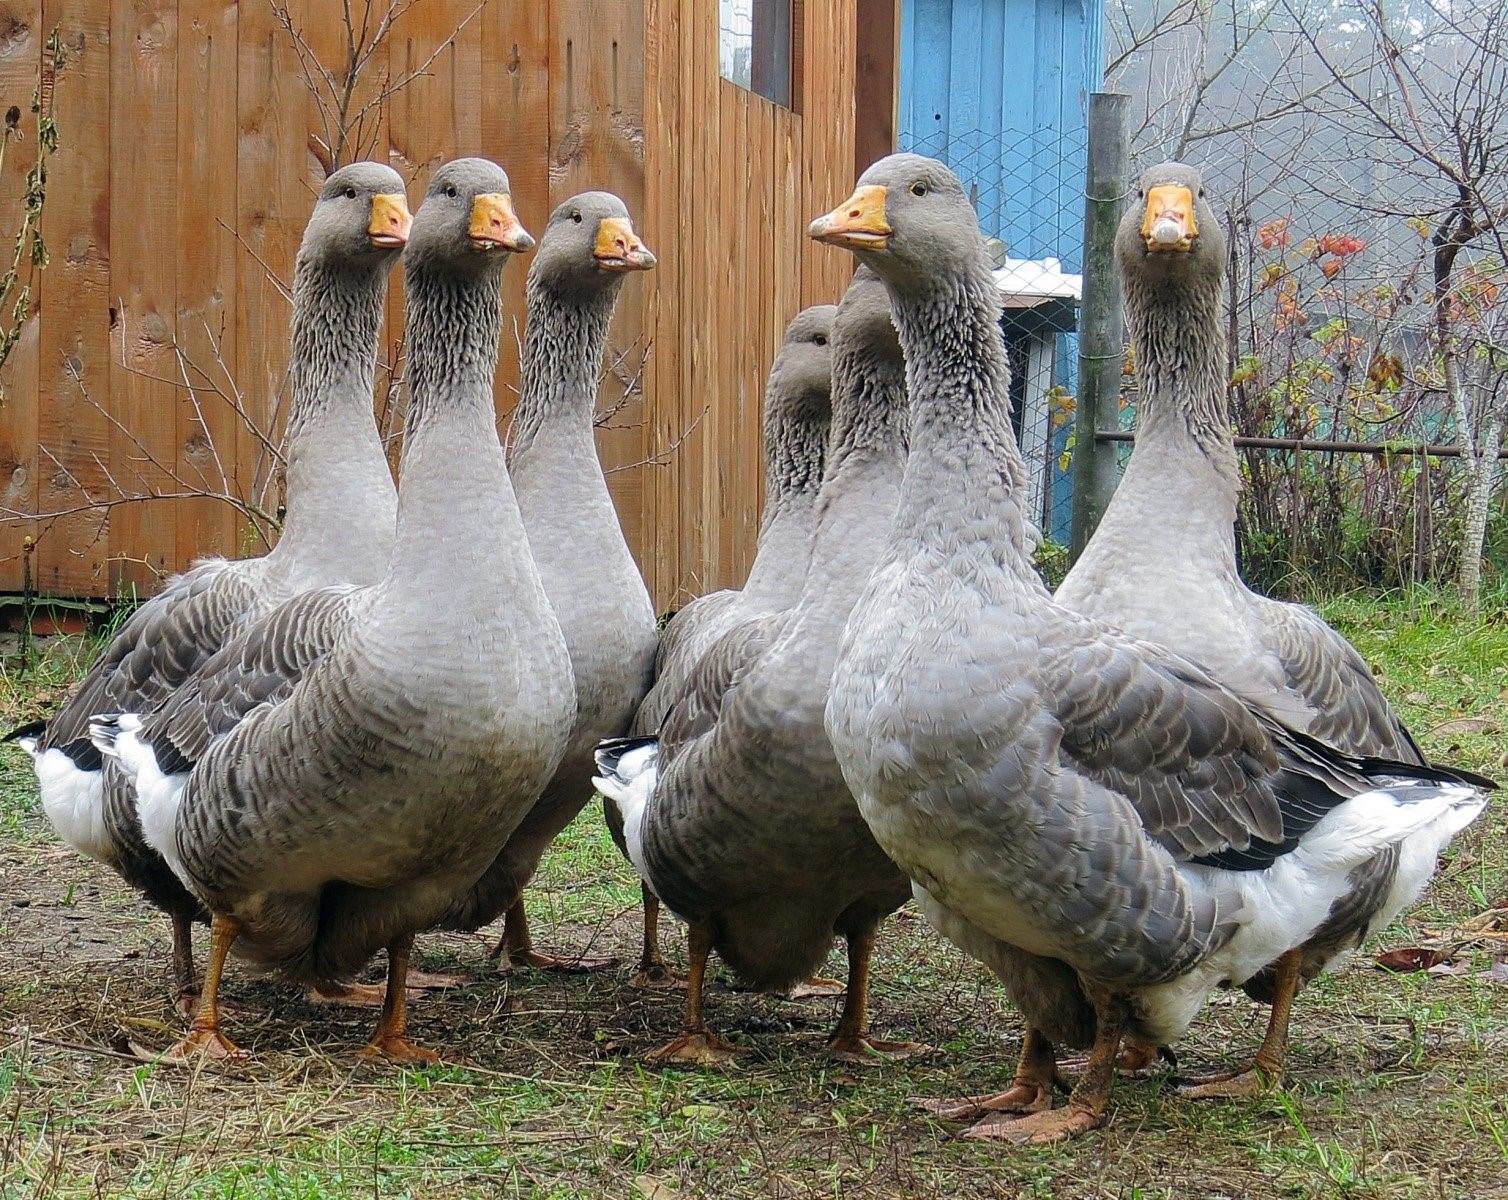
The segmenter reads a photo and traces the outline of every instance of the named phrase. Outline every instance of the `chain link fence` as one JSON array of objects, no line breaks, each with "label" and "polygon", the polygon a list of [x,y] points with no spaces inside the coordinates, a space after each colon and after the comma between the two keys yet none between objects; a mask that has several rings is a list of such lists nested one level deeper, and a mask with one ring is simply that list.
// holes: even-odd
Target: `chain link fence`
[{"label": "chain link fence", "polygon": [[1066,547],[1071,536],[1073,399],[1077,391],[1078,361],[1077,317],[1082,293],[1084,250],[1084,181],[1089,141],[1086,126],[1053,129],[932,133],[901,147],[948,163],[969,191],[994,257],[1011,372],[1012,405],[1018,440],[1030,469],[1032,512],[1049,546],[1048,557],[1056,558],[1052,547]]},{"label": "chain link fence", "polygon": [[[1365,131],[1296,120],[1244,136],[1198,143],[1186,157],[1204,171],[1207,192],[1227,235],[1231,265],[1225,318],[1230,345],[1230,405],[1245,477],[1237,530],[1243,573],[1252,585],[1280,595],[1453,579],[1464,530],[1470,462],[1457,454],[1462,428],[1432,333],[1438,299],[1431,276],[1433,224],[1426,203],[1399,190],[1396,177],[1363,143]],[[1018,437],[1031,471],[1032,510],[1045,537],[1044,567],[1053,579],[1065,569],[1072,528],[1078,375],[1078,320],[1084,269],[1084,183],[1089,134],[1078,129],[934,134],[903,147],[947,161],[970,191],[998,266]],[[1490,395],[1504,386],[1503,357],[1491,349],[1508,343],[1508,282],[1500,261],[1475,253],[1458,264],[1448,305],[1462,331],[1462,388]],[[1490,573],[1508,574],[1508,490],[1499,483],[1492,496],[1485,555]],[[1128,459],[1138,397],[1134,356],[1127,355],[1116,416],[1119,462]],[[1130,179],[1164,155],[1150,150],[1132,155]]]}]

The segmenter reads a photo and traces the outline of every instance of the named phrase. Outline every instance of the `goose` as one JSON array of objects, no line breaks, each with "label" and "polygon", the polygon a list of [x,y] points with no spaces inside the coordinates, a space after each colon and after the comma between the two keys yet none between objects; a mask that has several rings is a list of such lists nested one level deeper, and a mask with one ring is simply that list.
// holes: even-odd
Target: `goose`
[{"label": "goose", "polygon": [[655,614],[644,582],[626,542],[597,453],[593,418],[608,326],[626,274],[654,268],[656,259],[637,236],[624,201],[608,192],[585,192],[560,204],[549,219],[530,269],[527,288],[528,314],[519,405],[514,415],[510,471],[530,549],[570,652],[577,692],[577,716],[566,754],[550,783],[463,904],[446,919],[448,926],[474,930],[506,912],[504,935],[498,947],[508,965],[573,971],[609,965],[614,959],[546,955],[531,945],[522,893],[547,846],[592,798],[593,748],[602,739],[623,734],[649,685],[657,639]]},{"label": "goose", "polygon": [[58,713],[10,734],[32,755],[44,810],[62,839],[78,851],[113,868],[171,918],[173,971],[180,1004],[191,1003],[195,990],[191,927],[201,907],[140,835],[128,781],[89,741],[89,719],[110,711],[141,713],[152,709],[190,678],[239,628],[300,591],[344,582],[368,583],[380,578],[392,546],[397,494],[372,412],[375,359],[389,272],[407,239],[410,222],[402,177],[385,165],[362,161],[332,172],[320,189],[295,264],[290,363],[291,403],[287,434],[287,510],[280,539],[265,556],[234,561],[218,558],[199,561],[132,613]]},{"label": "goose", "polygon": [[210,965],[193,1026],[169,1055],[239,1056],[221,1029],[217,989],[230,950],[255,968],[308,984],[341,984],[384,946],[389,957],[385,1002],[367,1056],[426,1063],[437,1056],[407,1039],[404,982],[414,933],[434,926],[491,864],[558,766],[576,711],[569,654],[528,547],[495,425],[491,390],[501,324],[500,275],[509,257],[534,245],[514,215],[506,172],[484,159],[459,159],[434,173],[405,251],[409,390],[394,548],[388,568],[376,585],[321,588],[286,601],[224,648],[164,706],[145,717],[96,718],[92,735],[134,775],[143,834],[212,914]]},{"label": "goose", "polygon": [[708,954],[714,948],[740,978],[762,990],[780,990],[806,978],[825,957],[836,934],[848,942],[849,976],[843,1012],[828,1045],[835,1056],[852,1062],[919,1051],[916,1045],[871,1038],[867,1024],[869,966],[878,924],[910,897],[909,881],[874,843],[843,780],[822,723],[828,680],[848,613],[881,549],[897,502],[906,442],[905,373],[885,291],[876,278],[862,271],[845,294],[833,323],[832,426],[806,581],[791,610],[742,624],[709,649],[655,740],[631,738],[604,744],[598,788],[620,805],[629,852],[644,881],[690,925],[690,976],[685,1020],[679,1036],[650,1055],[653,1061],[717,1063],[731,1056],[731,1046],[706,1028],[701,1006]]},{"label": "goose", "polygon": [[[1010,426],[1007,369],[995,294],[974,212],[956,176],[936,160],[903,153],[871,165],[848,200],[811,224],[812,238],[849,249],[884,278],[907,362],[911,445],[890,540],[848,622],[831,683],[825,722],[843,773],[877,842],[911,878],[925,911],[967,951],[996,966],[996,953],[1028,963],[1027,988],[1013,969],[998,972],[1029,1022],[1013,1087],[988,1101],[968,1136],[1045,1144],[1103,1124],[1122,1037],[1170,1047],[1220,983],[1242,983],[1304,944],[1348,886],[1351,872],[1384,847],[1406,841],[1410,857],[1430,857],[1484,808],[1490,783],[1468,774],[1340,753],[1245,701],[1188,660],[1054,602],[1030,561],[1023,511],[1027,474]],[[1090,1045],[1088,1065],[1063,1108],[1050,1109],[1057,1041]]]},{"label": "goose", "polygon": [[[663,632],[656,657],[653,686],[635,714],[630,730],[632,736],[655,736],[700,659],[717,640],[739,624],[786,610],[801,592],[810,556],[816,498],[822,481],[830,421],[831,357],[830,341],[836,306],[821,303],[801,310],[787,326],[767,380],[763,406],[764,508],[754,559],[743,589],[722,589],[694,599],[670,618]],[[636,987],[678,986],[685,981],[665,961],[658,947],[659,901],[645,884],[642,890],[644,929],[640,964],[629,985]],[[627,855],[618,807],[604,803],[605,821],[621,853]]]},{"label": "goose", "polygon": [[[1059,603],[1190,658],[1241,697],[1342,751],[1425,765],[1423,754],[1382,693],[1361,655],[1311,608],[1261,597],[1245,586],[1238,573],[1234,536],[1240,474],[1226,406],[1227,342],[1221,312],[1227,260],[1224,236],[1197,169],[1171,161],[1146,170],[1117,233],[1116,254],[1142,389],[1139,434],[1126,471],[1093,538],[1055,593]],[[1181,1089],[1189,1096],[1247,1095],[1276,1085],[1282,1078],[1293,989],[1336,965],[1373,930],[1385,926],[1419,888],[1399,875],[1427,879],[1434,862],[1400,863],[1399,846],[1389,846],[1355,871],[1351,887],[1297,957],[1297,970],[1268,969],[1245,985],[1255,997],[1273,1001],[1272,1022],[1252,1069],[1215,1076]]]}]

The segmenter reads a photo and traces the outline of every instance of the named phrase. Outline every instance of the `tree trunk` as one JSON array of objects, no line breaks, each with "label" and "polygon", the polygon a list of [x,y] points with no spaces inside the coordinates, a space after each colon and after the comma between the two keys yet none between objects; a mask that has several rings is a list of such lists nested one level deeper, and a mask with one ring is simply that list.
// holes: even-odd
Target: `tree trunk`
[{"label": "tree trunk", "polygon": [[1463,605],[1474,616],[1479,610],[1481,569],[1488,519],[1497,471],[1498,456],[1502,432],[1502,419],[1499,413],[1489,418],[1468,475],[1468,497],[1458,571],[1458,588]]}]

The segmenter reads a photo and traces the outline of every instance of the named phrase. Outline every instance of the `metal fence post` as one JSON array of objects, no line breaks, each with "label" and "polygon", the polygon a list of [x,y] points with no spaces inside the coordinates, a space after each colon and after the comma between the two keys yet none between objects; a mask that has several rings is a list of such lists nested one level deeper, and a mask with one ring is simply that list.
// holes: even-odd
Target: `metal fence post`
[{"label": "metal fence post", "polygon": [[1097,92],[1090,95],[1088,118],[1088,161],[1085,191],[1083,292],[1079,324],[1079,392],[1075,408],[1071,556],[1076,559],[1095,530],[1118,480],[1116,446],[1095,436],[1118,428],[1118,401],[1124,345],[1121,295],[1114,271],[1114,242],[1122,204],[1128,189],[1129,159],[1126,125],[1127,94]]}]

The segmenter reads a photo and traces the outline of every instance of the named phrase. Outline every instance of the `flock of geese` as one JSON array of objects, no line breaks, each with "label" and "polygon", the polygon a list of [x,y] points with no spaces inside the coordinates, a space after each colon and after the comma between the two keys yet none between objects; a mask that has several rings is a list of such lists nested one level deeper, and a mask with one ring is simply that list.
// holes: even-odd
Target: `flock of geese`
[{"label": "flock of geese", "polygon": [[[922,1049],[872,1036],[866,1015],[870,961],[880,923],[914,895],[934,928],[995,972],[1028,1024],[1015,1076],[1001,1093],[929,1104],[979,1137],[1046,1143],[1102,1123],[1114,1073],[1166,1056],[1216,986],[1241,986],[1273,1011],[1252,1065],[1186,1086],[1191,1096],[1247,1095],[1280,1079],[1294,993],[1420,895],[1445,844],[1483,810],[1490,781],[1427,763],[1354,649],[1310,610],[1256,596],[1238,578],[1233,531],[1239,476],[1225,405],[1222,235],[1194,170],[1170,163],[1146,173],[1119,232],[1117,258],[1141,383],[1140,430],[1128,470],[1092,542],[1054,596],[1033,567],[1025,468],[1012,432],[998,295],[967,193],[943,163],[906,153],[878,161],[809,236],[855,254],[860,267],[839,305],[807,308],[787,328],[764,402],[766,512],[747,586],[697,598],[658,632],[649,596],[623,538],[595,449],[592,419],[607,329],[625,274],[655,266],[617,196],[585,192],[554,210],[536,246],[513,210],[506,173],[482,158],[440,168],[411,219],[399,175],[373,162],[340,168],[324,184],[296,259],[285,528],[264,558],[200,562],[134,613],[61,711],[11,734],[32,753],[46,812],[66,842],[117,871],[172,919],[175,981],[195,1015],[172,1055],[241,1056],[222,1030],[217,997],[227,954],[335,1000],[381,1004],[368,1055],[431,1062],[405,1029],[414,935],[505,921],[500,951],[512,965],[593,965],[543,954],[531,944],[522,895],[544,851],[599,788],[612,832],[645,884],[644,983],[677,981],[656,945],[661,901],[690,927],[684,1029],[652,1059],[712,1064],[735,1052],[704,1021],[703,980],[711,951],[753,987],[780,990],[805,982],[841,936],[850,972],[830,1052],[866,1062]],[[406,288],[409,402],[397,491],[373,419],[374,364],[389,271],[401,256]],[[503,269],[532,248],[521,394],[509,449],[499,443],[492,406]],[[1089,1051],[1065,1105],[1052,1107],[1063,1047]],[[190,930],[208,919],[212,942],[202,987],[195,982]],[[349,983],[384,948],[386,987]]]}]

